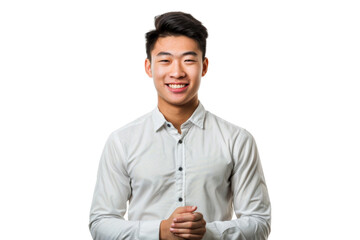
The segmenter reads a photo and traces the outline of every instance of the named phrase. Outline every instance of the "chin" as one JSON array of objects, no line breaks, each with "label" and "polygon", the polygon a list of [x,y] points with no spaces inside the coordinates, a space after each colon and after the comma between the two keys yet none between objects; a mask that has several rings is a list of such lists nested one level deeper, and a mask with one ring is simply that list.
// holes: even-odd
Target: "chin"
[{"label": "chin", "polygon": [[169,101],[168,103],[175,106],[182,106],[186,104],[188,102],[176,101]]},{"label": "chin", "polygon": [[180,100],[166,101],[170,104],[176,106],[182,106],[188,104],[192,102],[192,99],[186,99],[184,100]]}]

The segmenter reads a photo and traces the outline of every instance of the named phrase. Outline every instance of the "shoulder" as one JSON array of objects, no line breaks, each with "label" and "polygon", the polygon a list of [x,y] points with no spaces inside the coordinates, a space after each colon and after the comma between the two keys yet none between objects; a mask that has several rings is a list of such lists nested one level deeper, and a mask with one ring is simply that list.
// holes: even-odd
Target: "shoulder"
[{"label": "shoulder", "polygon": [[211,128],[212,130],[219,131],[223,134],[221,135],[226,135],[231,138],[236,138],[240,137],[245,138],[253,138],[253,136],[246,129],[224,119],[208,111],[206,111],[205,123],[205,127]]},{"label": "shoulder", "polygon": [[123,142],[126,140],[128,140],[136,138],[140,138],[142,134],[146,131],[153,129],[152,112],[150,112],[138,118],[119,128],[115,130],[110,134],[109,139],[109,140],[114,141],[119,141]]},{"label": "shoulder", "polygon": [[244,128],[239,126],[224,119],[208,111],[207,110],[206,114],[204,127],[212,134],[216,137],[218,142],[223,142],[229,149],[233,153],[237,153],[245,151],[251,149],[257,145],[254,138],[250,132]]}]

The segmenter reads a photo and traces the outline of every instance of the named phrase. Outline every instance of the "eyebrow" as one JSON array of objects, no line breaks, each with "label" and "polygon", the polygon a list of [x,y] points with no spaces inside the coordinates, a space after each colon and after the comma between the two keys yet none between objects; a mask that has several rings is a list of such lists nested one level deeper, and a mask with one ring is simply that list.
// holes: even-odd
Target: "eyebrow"
[{"label": "eyebrow", "polygon": [[195,52],[193,51],[189,51],[184,53],[183,52],[182,56],[190,55],[195,56],[199,55]]},{"label": "eyebrow", "polygon": [[[193,51],[189,51],[188,52],[184,52],[184,53],[180,55],[182,56],[190,55],[194,56],[198,56],[199,55],[195,52]],[[172,56],[174,55],[168,52],[160,52],[155,56],[165,56],[163,55],[168,56]]]}]

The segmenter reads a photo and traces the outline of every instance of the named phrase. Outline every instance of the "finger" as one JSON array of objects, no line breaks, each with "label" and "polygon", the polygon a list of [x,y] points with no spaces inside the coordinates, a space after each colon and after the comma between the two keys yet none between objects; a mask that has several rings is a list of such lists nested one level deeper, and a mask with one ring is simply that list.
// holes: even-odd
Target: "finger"
[{"label": "finger", "polygon": [[198,206],[186,206],[182,207],[179,207],[175,209],[174,213],[180,214],[183,213],[190,213],[196,211],[197,207]]},{"label": "finger", "polygon": [[206,226],[206,224],[205,220],[201,219],[201,220],[193,222],[191,221],[178,223],[174,223],[174,221],[171,225],[171,228],[183,228],[194,229],[204,227]]},{"label": "finger", "polygon": [[181,214],[177,215],[173,220],[174,223],[183,222],[191,221],[193,222],[198,221],[202,219],[203,219],[203,215],[201,213],[197,212],[193,213],[191,213]]},{"label": "finger", "polygon": [[174,234],[177,236],[185,239],[194,240],[198,240],[202,239],[204,235],[202,234],[203,235],[188,234]]},{"label": "finger", "polygon": [[204,226],[203,228],[191,229],[182,229],[170,228],[170,232],[174,233],[175,234],[190,234],[199,235],[204,234],[206,230]]}]

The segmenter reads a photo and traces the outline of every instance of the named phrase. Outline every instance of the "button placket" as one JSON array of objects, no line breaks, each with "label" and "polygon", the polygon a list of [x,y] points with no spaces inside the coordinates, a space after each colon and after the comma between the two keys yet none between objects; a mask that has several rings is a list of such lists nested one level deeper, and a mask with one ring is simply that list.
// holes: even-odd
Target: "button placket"
[{"label": "button placket", "polygon": [[179,139],[177,142],[177,148],[176,146],[177,152],[177,157],[176,164],[177,170],[175,174],[176,174],[176,179],[177,193],[176,198],[177,196],[177,201],[180,206],[185,206],[185,196],[184,192],[185,192],[184,186],[185,188],[184,169],[184,143],[182,139]]},{"label": "button placket", "polygon": [[170,125],[171,126],[166,128],[167,132],[176,140],[175,145],[175,181],[176,193],[174,197],[175,197],[176,205],[179,206],[185,206],[186,203],[185,194],[185,149],[184,138],[187,133],[189,129],[188,128],[184,129],[180,135],[177,130],[177,129],[173,127],[170,123],[166,123],[166,126]]}]

